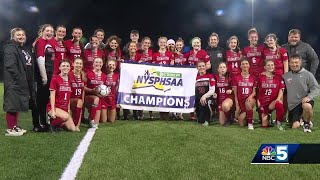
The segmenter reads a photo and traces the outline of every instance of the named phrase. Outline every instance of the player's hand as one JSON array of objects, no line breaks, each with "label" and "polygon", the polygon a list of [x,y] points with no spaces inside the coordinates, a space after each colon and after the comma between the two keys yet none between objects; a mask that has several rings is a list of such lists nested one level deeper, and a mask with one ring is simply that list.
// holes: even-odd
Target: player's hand
[{"label": "player's hand", "polygon": [[217,94],[215,92],[213,95],[213,98],[217,99],[215,98],[217,98]]},{"label": "player's hand", "polygon": [[48,80],[46,79],[48,78],[42,78],[42,84],[45,85],[46,85]]},{"label": "player's hand", "polygon": [[50,117],[54,119],[56,118],[56,114],[55,110],[52,109]]},{"label": "player's hand", "polygon": [[207,104],[206,97],[202,96],[200,100],[201,105],[204,106]]},{"label": "player's hand", "polygon": [[266,75],[266,72],[263,72],[259,75]]},{"label": "player's hand", "polygon": [[306,103],[311,101],[312,100],[308,97],[304,97],[302,100],[302,103]]},{"label": "player's hand", "polygon": [[232,89],[231,91],[230,89],[226,91],[226,94],[232,94]]}]

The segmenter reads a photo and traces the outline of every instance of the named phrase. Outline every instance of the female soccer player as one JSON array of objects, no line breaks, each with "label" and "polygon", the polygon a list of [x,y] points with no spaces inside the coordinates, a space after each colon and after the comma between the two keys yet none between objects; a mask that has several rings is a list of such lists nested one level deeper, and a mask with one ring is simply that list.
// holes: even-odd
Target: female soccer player
[{"label": "female soccer player", "polygon": [[174,61],[175,59],[174,64],[177,65],[186,65],[188,56],[188,53],[183,53],[184,43],[183,39],[179,38],[177,39],[179,40],[176,40],[175,50],[174,57]]},{"label": "female soccer player", "polygon": [[258,95],[257,105],[262,116],[262,127],[263,127],[267,128],[269,124],[268,117],[269,114],[274,110],[276,110],[277,128],[278,126],[279,130],[284,130],[283,125],[282,127],[282,122],[284,114],[284,108],[282,100],[284,88],[285,88],[284,83],[282,76],[275,74],[273,74],[274,70],[274,62],[271,60],[267,60],[264,67],[266,71],[264,75],[260,75],[257,81]]},{"label": "female soccer player", "polygon": [[268,34],[265,39],[265,43],[267,44],[267,48],[265,48],[264,53],[264,57],[266,61],[269,60],[275,61],[274,62],[275,69],[273,73],[281,76],[285,73],[288,72],[288,57],[287,53],[285,49],[277,45],[277,42],[278,40],[275,34]]},{"label": "female soccer player", "polygon": [[95,58],[102,58],[103,54],[103,52],[99,47],[99,41],[97,37],[96,36],[92,36],[90,39],[90,41],[91,49],[85,49],[84,52],[84,67],[83,69],[86,73],[89,70],[93,70],[93,62]]},{"label": "female soccer player", "polygon": [[[99,49],[101,49],[101,50],[105,48],[105,46],[106,46],[103,42],[105,35],[105,33],[103,29],[96,29],[94,32],[93,36],[96,36],[98,38],[99,44]],[[90,43],[87,43],[84,48],[85,49],[91,49],[92,47]]]},{"label": "female soccer player", "polygon": [[78,27],[74,27],[76,28],[73,28],[72,37],[74,38],[65,41],[65,45],[66,45],[68,59],[70,60],[71,64],[73,64],[74,58],[78,57],[82,57],[83,55],[83,45],[80,41],[83,35],[82,29]]},{"label": "female soccer player", "polygon": [[84,101],[84,97],[85,93],[84,92],[84,88],[86,85],[86,79],[85,74],[82,70],[83,66],[83,61],[80,57],[76,57],[74,60],[74,70],[69,72],[69,77],[71,85],[71,89],[72,89],[70,104],[73,118],[77,131],[80,131],[79,126],[80,128],[80,123]]},{"label": "female soccer player", "polygon": [[216,81],[216,94],[218,99],[219,117],[219,121],[221,125],[227,125],[228,121],[231,117],[230,111],[233,106],[233,99],[231,83],[231,79],[228,72],[227,71],[227,67],[225,62],[220,62],[218,66],[218,74],[214,75],[214,77]]},{"label": "female soccer player", "polygon": [[61,60],[67,58],[66,51],[66,49],[64,39],[66,35],[66,27],[62,25],[60,25],[56,27],[55,36],[54,38],[51,38],[50,45],[51,43],[55,52],[54,66],[54,70],[53,74],[56,75],[60,73],[59,70],[59,65]]},{"label": "female soccer player", "polygon": [[214,94],[215,92],[215,81],[212,74],[207,74],[206,71],[206,64],[204,61],[200,60],[197,64],[198,74],[196,79],[196,83],[195,88],[196,88],[195,93],[195,105],[198,122],[199,123],[205,126],[208,126],[211,114],[211,113],[208,102],[208,98]]},{"label": "female soccer player", "polygon": [[153,56],[153,63],[160,64],[168,65],[172,65],[174,64],[173,57],[174,59],[173,53],[167,50],[167,38],[165,37],[160,37],[158,40],[159,49],[158,52],[154,53]]},{"label": "female soccer player", "polygon": [[139,49],[139,54],[140,52],[141,56],[138,62],[141,63],[143,62],[152,63],[152,60],[153,52],[150,47],[151,47],[151,39],[148,37],[144,37],[142,40],[142,47],[140,51]]},{"label": "female soccer player", "polygon": [[257,76],[261,74],[264,70],[263,68],[264,64],[263,57],[264,45],[262,44],[258,44],[258,33],[256,29],[255,28],[251,28],[248,32],[248,39],[251,45],[244,47],[242,54],[243,52],[243,56],[247,57],[250,63],[250,74]]},{"label": "female soccer player", "polygon": [[228,39],[227,44],[229,50],[226,50],[226,62],[228,71],[230,74],[231,78],[232,78],[240,74],[241,72],[240,64],[241,52],[239,46],[239,40],[236,36],[232,36]]},{"label": "female soccer player", "polygon": [[103,60],[100,58],[96,58],[93,63],[93,69],[92,71],[88,71],[86,76],[87,82],[87,87],[85,87],[85,94],[86,92],[85,101],[85,105],[88,110],[89,110],[90,126],[93,128],[98,128],[98,126],[100,119],[101,107],[100,96],[96,90],[97,85],[105,84],[107,78],[106,74],[101,71],[103,64]]},{"label": "female soccer player", "polygon": [[[106,46],[104,50],[104,56],[106,61],[109,60],[116,60],[117,62],[117,67],[116,71],[119,71],[121,61],[122,63],[123,61],[123,59],[121,59],[122,55],[120,48],[121,39],[119,37],[115,36],[112,36],[107,39]],[[104,69],[103,69],[104,71],[106,70]]]},{"label": "female soccer player", "polygon": [[[111,90],[109,95],[105,97],[102,98],[101,105],[101,116],[100,120],[103,122],[109,122],[114,123],[116,118],[116,106],[117,102],[116,101],[118,88],[120,76],[119,73],[115,72],[116,66],[116,61],[114,60],[108,60],[107,63],[107,79],[105,83],[110,89]],[[130,50],[130,46],[129,44],[129,48]],[[137,44],[135,43],[134,43],[135,45]]]},{"label": "female soccer player", "polygon": [[[252,110],[255,104],[256,86],[256,80],[255,76],[251,75],[250,76],[249,70],[250,66],[249,64],[249,60],[243,57],[240,64],[241,70],[241,74],[238,75],[233,78],[233,90],[235,95],[236,115],[238,115],[238,119],[240,126],[245,126],[248,122],[248,129],[252,130],[254,129],[253,124],[253,110]],[[245,117],[246,119],[247,117],[247,123],[246,121]]]},{"label": "female soccer player", "polygon": [[38,70],[38,71],[35,76],[37,80],[37,105],[39,113],[40,121],[44,130],[48,130],[47,120],[46,107],[50,94],[49,90],[49,86],[52,78],[54,67],[54,50],[51,44],[50,45],[50,41],[53,37],[53,26],[49,24],[45,24],[40,27],[39,32],[39,37],[36,41],[34,49],[35,49],[35,53],[37,60],[38,67],[35,69]]},{"label": "female soccer player", "polygon": [[47,109],[48,115],[50,118],[50,127],[52,132],[54,133],[57,131],[57,127],[61,127],[62,123],[68,130],[73,131],[77,131],[77,129],[69,113],[70,109],[70,105],[71,87],[68,75],[70,70],[70,63],[67,59],[63,59],[60,64],[59,66],[60,74],[52,77],[52,80],[50,84],[50,100],[47,105]]},{"label": "female soccer player", "polygon": [[199,37],[195,37],[191,40],[192,44],[192,50],[190,50],[189,55],[187,60],[187,64],[192,66],[197,64],[197,63],[200,59],[205,61],[206,65],[206,69],[210,69],[211,67],[210,61],[210,57],[209,56],[205,50],[201,49],[201,39]]}]

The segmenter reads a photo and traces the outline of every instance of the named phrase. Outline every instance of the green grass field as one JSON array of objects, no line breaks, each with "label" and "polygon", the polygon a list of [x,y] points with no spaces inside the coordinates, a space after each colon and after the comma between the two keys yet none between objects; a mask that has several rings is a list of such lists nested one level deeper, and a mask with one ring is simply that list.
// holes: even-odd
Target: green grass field
[{"label": "green grass field", "polygon": [[[118,121],[114,124],[104,124],[99,126],[88,150],[76,179],[259,179],[263,178],[274,179],[320,179],[320,165],[250,165],[251,161],[262,143],[320,143],[320,129],[318,128],[320,112],[319,99],[315,106],[314,131],[310,134],[303,133],[302,129],[296,130],[287,129],[284,133],[276,128],[262,129],[258,127],[253,131],[233,125],[229,127],[221,127],[217,124],[206,127],[200,126],[193,122],[171,121]],[[6,126],[3,109],[0,114],[3,119],[0,123],[2,132],[0,136],[0,179],[59,179],[73,154],[87,130],[87,125],[82,125],[80,133],[74,133],[64,132],[56,134],[46,133],[34,133],[30,131],[22,137],[5,137],[4,132]],[[22,113],[19,120],[21,126],[28,130],[32,129],[31,115]],[[3,87],[0,86],[1,94],[0,101],[2,102]]]}]

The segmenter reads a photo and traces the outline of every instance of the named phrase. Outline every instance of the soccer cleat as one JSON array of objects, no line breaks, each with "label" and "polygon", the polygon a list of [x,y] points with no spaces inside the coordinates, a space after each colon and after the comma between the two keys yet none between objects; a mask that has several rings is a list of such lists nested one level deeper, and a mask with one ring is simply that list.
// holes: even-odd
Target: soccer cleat
[{"label": "soccer cleat", "polygon": [[248,129],[250,130],[254,130],[253,124],[248,124]]},{"label": "soccer cleat", "polygon": [[310,128],[310,125],[308,124],[304,124],[304,128],[303,128],[305,133],[311,133],[312,132]]},{"label": "soccer cleat", "polygon": [[15,126],[12,128],[19,132],[22,132],[24,135],[27,131],[28,130],[23,129],[22,128],[18,126]]},{"label": "soccer cleat", "polygon": [[201,125],[204,126],[209,126],[209,125],[208,121],[206,121]]},{"label": "soccer cleat", "polygon": [[277,128],[281,131],[285,131],[285,130],[281,123],[277,123]]},{"label": "soccer cleat", "polygon": [[94,121],[95,120],[91,120],[89,123],[91,128],[94,128],[98,129],[97,123],[96,125]]},{"label": "soccer cleat", "polygon": [[5,136],[21,136],[24,134],[20,131],[15,130],[17,129],[11,128],[13,129],[7,129],[6,132]]}]

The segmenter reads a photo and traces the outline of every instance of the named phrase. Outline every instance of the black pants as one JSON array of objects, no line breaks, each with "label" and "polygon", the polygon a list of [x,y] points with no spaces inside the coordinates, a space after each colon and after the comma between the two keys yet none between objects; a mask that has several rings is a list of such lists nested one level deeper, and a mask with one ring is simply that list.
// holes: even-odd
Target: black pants
[{"label": "black pants", "polygon": [[211,114],[211,113],[208,103],[204,106],[201,105],[200,100],[196,100],[195,105],[196,109],[196,113],[198,121],[198,123],[199,123],[203,124],[205,121],[209,122]]},{"label": "black pants", "polygon": [[29,91],[30,96],[29,101],[29,109],[31,109],[32,113],[32,119],[33,125],[34,127],[38,127],[40,126],[39,119],[39,114],[37,106],[36,97],[36,93],[34,87],[33,81],[29,81],[28,79]]},{"label": "black pants", "polygon": [[43,85],[41,81],[37,83],[37,105],[39,114],[40,122],[42,125],[46,125],[47,123],[47,116],[46,107],[49,100],[50,94],[49,88],[51,80],[52,75],[49,75],[48,73],[48,81],[46,85]]}]

